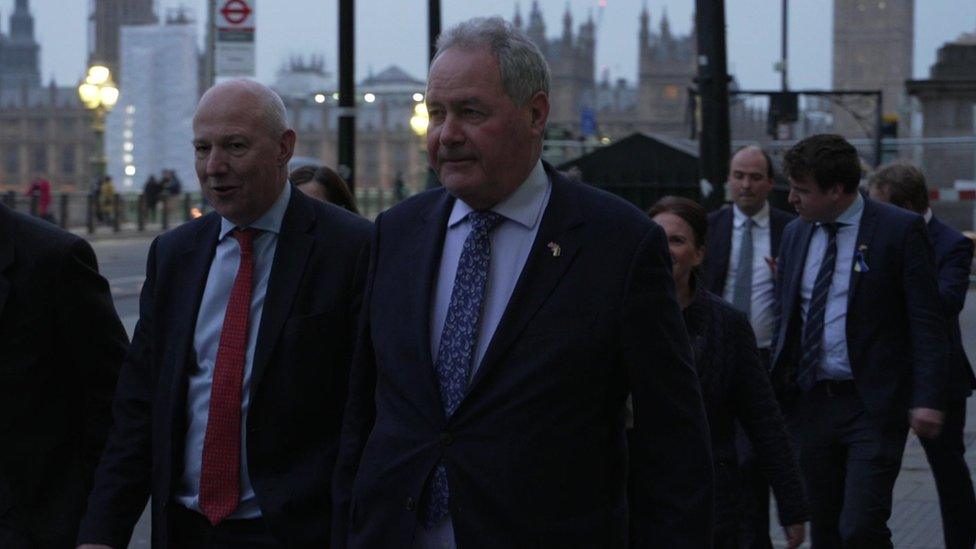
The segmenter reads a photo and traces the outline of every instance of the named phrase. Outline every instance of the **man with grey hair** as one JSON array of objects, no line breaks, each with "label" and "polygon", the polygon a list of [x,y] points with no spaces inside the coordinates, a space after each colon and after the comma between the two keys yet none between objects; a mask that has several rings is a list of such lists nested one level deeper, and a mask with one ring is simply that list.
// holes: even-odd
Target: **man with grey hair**
[{"label": "man with grey hair", "polygon": [[98,471],[77,542],[124,549],[150,494],[153,547],[207,548],[226,547],[325,547],[329,540],[331,472],[334,466],[362,279],[355,269],[371,233],[370,223],[342,209],[310,199],[287,182],[287,166],[296,142],[296,133],[287,126],[282,100],[271,90],[253,81],[235,80],[216,85],[203,95],[193,120],[195,163],[202,190],[215,211],[160,236],[152,243],[133,342],[122,369],[114,404],[114,425]]},{"label": "man with grey hair", "polygon": [[[427,80],[428,155],[444,187],[411,198],[378,216],[334,484],[333,547],[439,547],[706,547],[711,543],[712,468],[708,435],[697,377],[691,366],[690,347],[674,292],[665,235],[646,215],[618,198],[567,178],[540,159],[549,106],[547,66],[536,45],[500,18],[467,20],[443,34]],[[625,400],[633,394],[634,427],[625,431]]]}]

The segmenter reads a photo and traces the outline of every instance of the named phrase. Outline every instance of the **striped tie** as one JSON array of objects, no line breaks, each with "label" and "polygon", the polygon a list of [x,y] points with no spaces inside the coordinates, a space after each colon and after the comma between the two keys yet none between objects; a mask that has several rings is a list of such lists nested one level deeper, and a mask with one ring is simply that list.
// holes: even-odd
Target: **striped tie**
[{"label": "striped tie", "polygon": [[836,236],[838,228],[838,223],[825,223],[821,225],[827,234],[827,246],[816,278],[803,329],[801,345],[802,354],[796,377],[797,384],[802,391],[806,392],[813,388],[816,382],[816,372],[821,353],[824,331],[825,312],[836,261],[837,251]]}]

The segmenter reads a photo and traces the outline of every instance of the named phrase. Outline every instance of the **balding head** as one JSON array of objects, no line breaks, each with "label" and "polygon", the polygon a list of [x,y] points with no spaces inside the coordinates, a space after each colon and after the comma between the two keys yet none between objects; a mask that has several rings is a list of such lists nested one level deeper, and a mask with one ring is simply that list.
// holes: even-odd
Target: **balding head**
[{"label": "balding head", "polygon": [[260,83],[247,80],[233,80],[216,85],[205,93],[199,102],[193,122],[196,169],[204,194],[220,215],[239,226],[248,225],[265,213],[275,202],[287,180],[287,165],[293,153],[296,139],[295,131],[288,129],[285,109],[280,97],[273,91]]},{"label": "balding head", "polygon": [[761,148],[754,146],[747,146],[737,151],[731,160],[728,181],[731,197],[733,201],[739,209],[748,216],[752,216],[759,212],[765,205],[774,184],[772,163],[768,155]]}]

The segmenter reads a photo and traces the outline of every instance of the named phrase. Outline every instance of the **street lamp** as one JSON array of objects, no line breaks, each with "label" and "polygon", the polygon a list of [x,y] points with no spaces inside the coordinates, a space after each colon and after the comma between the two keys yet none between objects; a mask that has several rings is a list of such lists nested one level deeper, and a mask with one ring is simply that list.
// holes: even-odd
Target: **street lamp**
[{"label": "street lamp", "polygon": [[100,179],[104,174],[105,170],[104,142],[105,122],[106,114],[117,104],[119,92],[108,67],[101,65],[92,65],[88,70],[85,78],[79,83],[78,94],[83,105],[93,112],[92,129],[96,137],[97,150],[91,159],[94,175]]},{"label": "street lamp", "polygon": [[415,106],[413,116],[410,118],[409,123],[412,130],[418,137],[422,137],[426,136],[429,120],[428,112],[424,103],[419,101]]}]

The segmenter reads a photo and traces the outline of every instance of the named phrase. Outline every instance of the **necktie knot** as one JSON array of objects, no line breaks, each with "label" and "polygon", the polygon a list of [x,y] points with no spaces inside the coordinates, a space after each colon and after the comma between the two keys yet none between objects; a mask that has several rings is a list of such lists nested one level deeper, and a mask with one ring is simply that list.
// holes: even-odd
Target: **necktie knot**
[{"label": "necktie knot", "polygon": [[829,237],[835,236],[839,228],[840,224],[841,223],[833,222],[822,223],[822,226],[826,232]]},{"label": "necktie knot", "polygon": [[502,215],[492,211],[473,211],[467,215],[472,227],[472,231],[487,234],[499,224],[503,218]]},{"label": "necktie knot", "polygon": [[230,232],[230,236],[234,238],[238,241],[242,254],[251,254],[253,250],[253,240],[259,233],[261,230],[249,227],[244,228],[237,228]]}]

